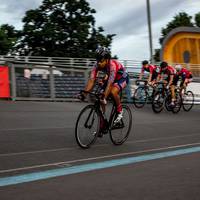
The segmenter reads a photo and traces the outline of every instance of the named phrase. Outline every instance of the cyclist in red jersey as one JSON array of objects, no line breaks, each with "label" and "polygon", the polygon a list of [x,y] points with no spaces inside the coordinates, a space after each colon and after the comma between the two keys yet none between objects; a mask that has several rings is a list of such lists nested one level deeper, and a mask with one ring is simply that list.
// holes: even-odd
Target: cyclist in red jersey
[{"label": "cyclist in red jersey", "polygon": [[148,61],[146,60],[145,59],[142,63],[142,66],[139,78],[139,80],[141,80],[143,76],[145,71],[149,72],[148,83],[149,85],[153,85],[156,81],[158,74],[156,70],[157,70],[157,67],[153,65],[150,65]]},{"label": "cyclist in red jersey", "polygon": [[119,92],[125,88],[129,80],[128,74],[126,71],[124,66],[119,62],[117,60],[111,59],[111,55],[110,50],[104,47],[99,47],[96,51],[96,62],[93,67],[91,73],[90,77],[85,88],[85,91],[90,91],[94,88],[96,78],[99,71],[102,71],[106,73],[106,77],[105,79],[107,83],[104,91],[103,94],[102,104],[106,105],[107,104],[106,100],[110,93],[113,97],[117,106],[117,110],[118,114],[115,123],[119,122],[123,116],[122,106],[120,98]]},{"label": "cyclist in red jersey", "polygon": [[176,71],[174,67],[170,66],[169,66],[167,62],[164,61],[160,63],[160,70],[158,78],[158,82],[159,80],[163,80],[166,85],[165,87],[170,89],[172,95],[172,99],[171,106],[172,106],[176,105],[174,103],[176,99],[175,94],[175,85],[177,84],[175,78]]},{"label": "cyclist in red jersey", "polygon": [[179,80],[179,76],[181,79],[181,84],[180,82],[181,92],[182,94],[182,90],[185,89],[186,89],[187,85],[191,82],[192,82],[192,76],[193,78],[191,71],[187,70],[189,69],[184,68],[180,65],[176,65],[175,68],[177,72],[176,74]]}]

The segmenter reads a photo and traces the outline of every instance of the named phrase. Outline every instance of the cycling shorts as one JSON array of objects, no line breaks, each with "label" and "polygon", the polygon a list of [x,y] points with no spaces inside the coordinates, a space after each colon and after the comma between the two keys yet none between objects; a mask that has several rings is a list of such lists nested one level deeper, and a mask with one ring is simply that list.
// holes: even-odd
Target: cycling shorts
[{"label": "cycling shorts", "polygon": [[[128,75],[124,78],[125,77],[121,77],[119,80],[115,80],[113,84],[113,86],[118,88],[120,91],[126,87],[126,86],[129,82],[129,76]],[[105,82],[101,88],[103,90],[105,90],[107,86],[108,81],[105,81]]]}]

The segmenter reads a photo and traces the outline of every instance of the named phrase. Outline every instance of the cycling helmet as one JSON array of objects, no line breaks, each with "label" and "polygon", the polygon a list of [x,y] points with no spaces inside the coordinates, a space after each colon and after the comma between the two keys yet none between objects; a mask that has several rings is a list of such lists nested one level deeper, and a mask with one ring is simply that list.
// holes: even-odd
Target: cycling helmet
[{"label": "cycling helmet", "polygon": [[179,71],[182,69],[182,66],[180,65],[176,65],[175,68],[178,72]]},{"label": "cycling helmet", "polygon": [[96,54],[96,60],[99,61],[103,59],[111,59],[111,53],[109,49],[105,47],[98,47],[95,52]]},{"label": "cycling helmet", "polygon": [[168,65],[168,63],[164,61],[160,63],[160,67],[162,68],[166,68]]},{"label": "cycling helmet", "polygon": [[149,64],[147,60],[143,60],[145,61],[142,61],[142,65],[144,65]]}]

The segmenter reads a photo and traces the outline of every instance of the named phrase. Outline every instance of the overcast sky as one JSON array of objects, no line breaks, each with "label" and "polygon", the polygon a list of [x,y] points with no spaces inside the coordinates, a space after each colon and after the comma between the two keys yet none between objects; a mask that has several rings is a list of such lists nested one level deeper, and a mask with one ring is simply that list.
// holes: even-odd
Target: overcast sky
[{"label": "overcast sky", "polygon": [[[106,34],[118,34],[114,38],[112,45],[112,51],[113,55],[117,55],[120,59],[141,60],[150,58],[149,49],[148,31],[146,9],[146,0],[105,0],[107,1],[99,0],[86,0],[90,3],[90,7],[95,9],[97,13],[94,15],[96,20],[96,26],[102,26],[104,29]],[[160,48],[158,41],[161,35],[161,28],[166,26],[167,23],[172,20],[174,16],[180,12],[185,12],[192,16],[200,11],[200,0],[150,0],[151,8],[152,33],[153,37],[153,49]],[[37,8],[42,2],[42,0],[1,0],[0,9],[0,25],[7,23],[16,27],[16,29],[21,29],[22,25],[21,21],[25,14],[25,11]]]}]

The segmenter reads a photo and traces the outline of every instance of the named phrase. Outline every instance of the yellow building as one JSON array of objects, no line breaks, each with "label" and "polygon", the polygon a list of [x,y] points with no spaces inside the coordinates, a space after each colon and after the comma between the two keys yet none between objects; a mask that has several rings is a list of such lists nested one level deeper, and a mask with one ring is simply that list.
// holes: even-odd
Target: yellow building
[{"label": "yellow building", "polygon": [[161,60],[167,61],[168,63],[173,64],[180,63],[187,67],[192,71],[194,75],[200,75],[200,28],[192,27],[179,27],[174,29],[166,36],[166,37],[163,42],[162,48],[161,51]]}]

